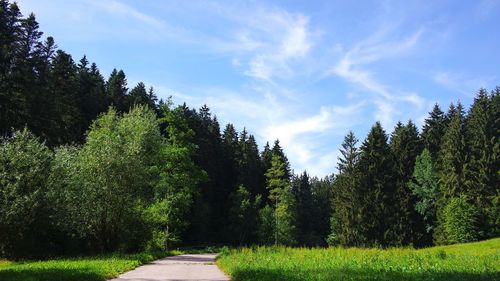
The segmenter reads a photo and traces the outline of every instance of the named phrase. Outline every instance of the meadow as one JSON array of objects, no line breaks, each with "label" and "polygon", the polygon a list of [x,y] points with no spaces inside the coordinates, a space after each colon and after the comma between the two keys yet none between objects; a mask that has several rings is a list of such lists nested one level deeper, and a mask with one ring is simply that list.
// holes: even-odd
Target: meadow
[{"label": "meadow", "polygon": [[26,261],[12,262],[4,260],[0,260],[0,280],[5,281],[101,281],[115,277],[121,273],[130,270],[159,257],[157,254],[141,253],[139,254],[131,254],[127,255],[123,254],[110,255],[94,257],[85,257],[58,259],[43,261]]},{"label": "meadow", "polygon": [[231,277],[233,281],[248,281],[252,280],[267,281],[285,280],[289,281],[366,280],[432,280],[436,281],[475,280],[500,280],[500,238],[473,243],[418,249],[403,248],[383,249],[338,248],[319,249],[276,247],[260,247],[235,249],[224,251],[219,257],[216,264]]}]

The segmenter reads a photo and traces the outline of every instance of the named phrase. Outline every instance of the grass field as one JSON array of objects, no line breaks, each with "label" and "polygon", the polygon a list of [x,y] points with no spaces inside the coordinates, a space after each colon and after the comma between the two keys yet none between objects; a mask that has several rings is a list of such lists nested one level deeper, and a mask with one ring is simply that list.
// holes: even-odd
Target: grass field
[{"label": "grass field", "polygon": [[132,269],[142,264],[150,261],[158,257],[152,254],[146,254],[121,255],[116,255],[86,258],[59,259],[44,261],[34,261],[14,262],[4,261],[0,260],[0,280],[3,281],[100,281],[115,277],[121,273]]},{"label": "grass field", "polygon": [[289,281],[364,280],[429,280],[440,281],[471,280],[482,280],[495,281],[500,280],[500,238],[480,242],[415,250],[411,249],[358,249],[354,248],[346,249],[341,248],[315,249],[275,247],[265,247],[236,249],[223,252],[219,257],[217,262],[220,268],[232,277],[232,281],[272,281],[285,280]]}]

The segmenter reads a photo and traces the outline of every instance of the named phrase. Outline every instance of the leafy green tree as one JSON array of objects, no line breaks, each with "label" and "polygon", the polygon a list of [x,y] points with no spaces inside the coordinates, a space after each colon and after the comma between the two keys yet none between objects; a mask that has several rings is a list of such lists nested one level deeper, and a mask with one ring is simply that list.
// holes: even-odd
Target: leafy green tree
[{"label": "leafy green tree", "polygon": [[154,169],[157,165],[159,151],[162,141],[155,115],[151,110],[143,107],[137,107],[122,117],[112,109],[97,119],[92,126],[88,134],[86,143],[82,148],[66,156],[67,152],[55,159],[61,162],[56,161],[50,179],[54,194],[60,194],[58,209],[60,224],[68,224],[69,230],[78,235],[91,241],[94,249],[101,251],[109,251],[124,247],[128,249],[135,249],[140,245],[139,241],[145,241],[150,238],[142,214],[146,203],[151,196],[151,186],[155,179]]},{"label": "leafy green tree", "polygon": [[46,204],[45,195],[47,189],[46,184],[47,175],[50,169],[52,157],[52,153],[46,146],[25,129],[22,131],[18,131],[9,139],[3,141],[0,145],[0,255],[6,257],[15,257],[32,256],[45,245],[37,245],[39,235],[43,234],[48,223],[44,222],[46,218],[44,213]]},{"label": "leafy green tree", "polygon": [[162,117],[159,122],[167,124],[166,131],[166,139],[162,145],[159,154],[159,163],[157,167],[159,170],[159,179],[154,188],[154,203],[148,209],[146,213],[153,226],[153,239],[149,245],[150,248],[169,248],[172,243],[176,243],[181,241],[181,236],[189,225],[189,217],[192,206],[193,200],[197,193],[197,184],[206,176],[202,170],[196,166],[192,158],[197,148],[193,143],[194,133],[188,126],[182,115],[181,108],[171,109],[171,101],[161,107]]},{"label": "leafy green tree", "polygon": [[425,225],[426,234],[425,242],[429,244],[432,242],[431,236],[435,226],[436,220],[436,205],[439,195],[438,180],[431,155],[428,149],[424,149],[420,155],[416,158],[414,171],[413,172],[412,179],[408,182],[408,186],[417,199],[415,203],[415,209],[423,218]]}]

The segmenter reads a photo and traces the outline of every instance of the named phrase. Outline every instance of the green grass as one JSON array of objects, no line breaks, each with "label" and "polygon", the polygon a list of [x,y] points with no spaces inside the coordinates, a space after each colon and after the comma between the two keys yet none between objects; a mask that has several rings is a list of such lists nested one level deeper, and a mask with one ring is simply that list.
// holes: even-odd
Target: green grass
[{"label": "green grass", "polygon": [[281,280],[294,281],[359,280],[425,280],[444,281],[467,280],[481,280],[496,281],[500,280],[500,238],[480,242],[415,250],[398,248],[384,250],[380,249],[337,248],[317,249],[274,247],[264,247],[236,249],[223,252],[219,257],[217,262],[220,268],[232,277],[232,281],[276,281]]},{"label": "green grass", "polygon": [[[115,277],[121,273],[158,258],[160,256],[151,254],[141,253],[142,254],[119,255],[112,255],[96,257],[90,257],[57,259],[44,261],[34,261],[12,262],[0,260],[0,280],[3,281],[101,281]],[[178,253],[168,253],[172,255]]]}]

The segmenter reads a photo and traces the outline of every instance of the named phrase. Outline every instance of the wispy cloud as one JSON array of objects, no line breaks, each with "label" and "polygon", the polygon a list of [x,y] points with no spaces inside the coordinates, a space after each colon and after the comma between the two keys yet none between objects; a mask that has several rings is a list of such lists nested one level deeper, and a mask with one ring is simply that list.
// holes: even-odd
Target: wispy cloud
[{"label": "wispy cloud", "polygon": [[388,28],[382,28],[371,37],[358,43],[352,48],[345,52],[341,59],[327,72],[327,75],[336,75],[345,79],[351,83],[357,85],[375,95],[373,101],[378,109],[375,113],[375,119],[381,121],[384,126],[391,126],[394,122],[393,117],[395,110],[395,105],[399,102],[408,102],[420,108],[424,105],[424,99],[414,92],[410,94],[393,91],[386,85],[379,81],[374,73],[364,67],[368,65],[384,59],[394,58],[406,54],[414,48],[423,33],[423,29],[420,29],[409,36],[399,40],[386,40]]},{"label": "wispy cloud", "polygon": [[473,97],[477,91],[481,88],[487,88],[495,79],[495,77],[470,78],[463,74],[460,74],[443,71],[441,71],[433,74],[432,78],[434,82],[450,90],[468,97]]}]

